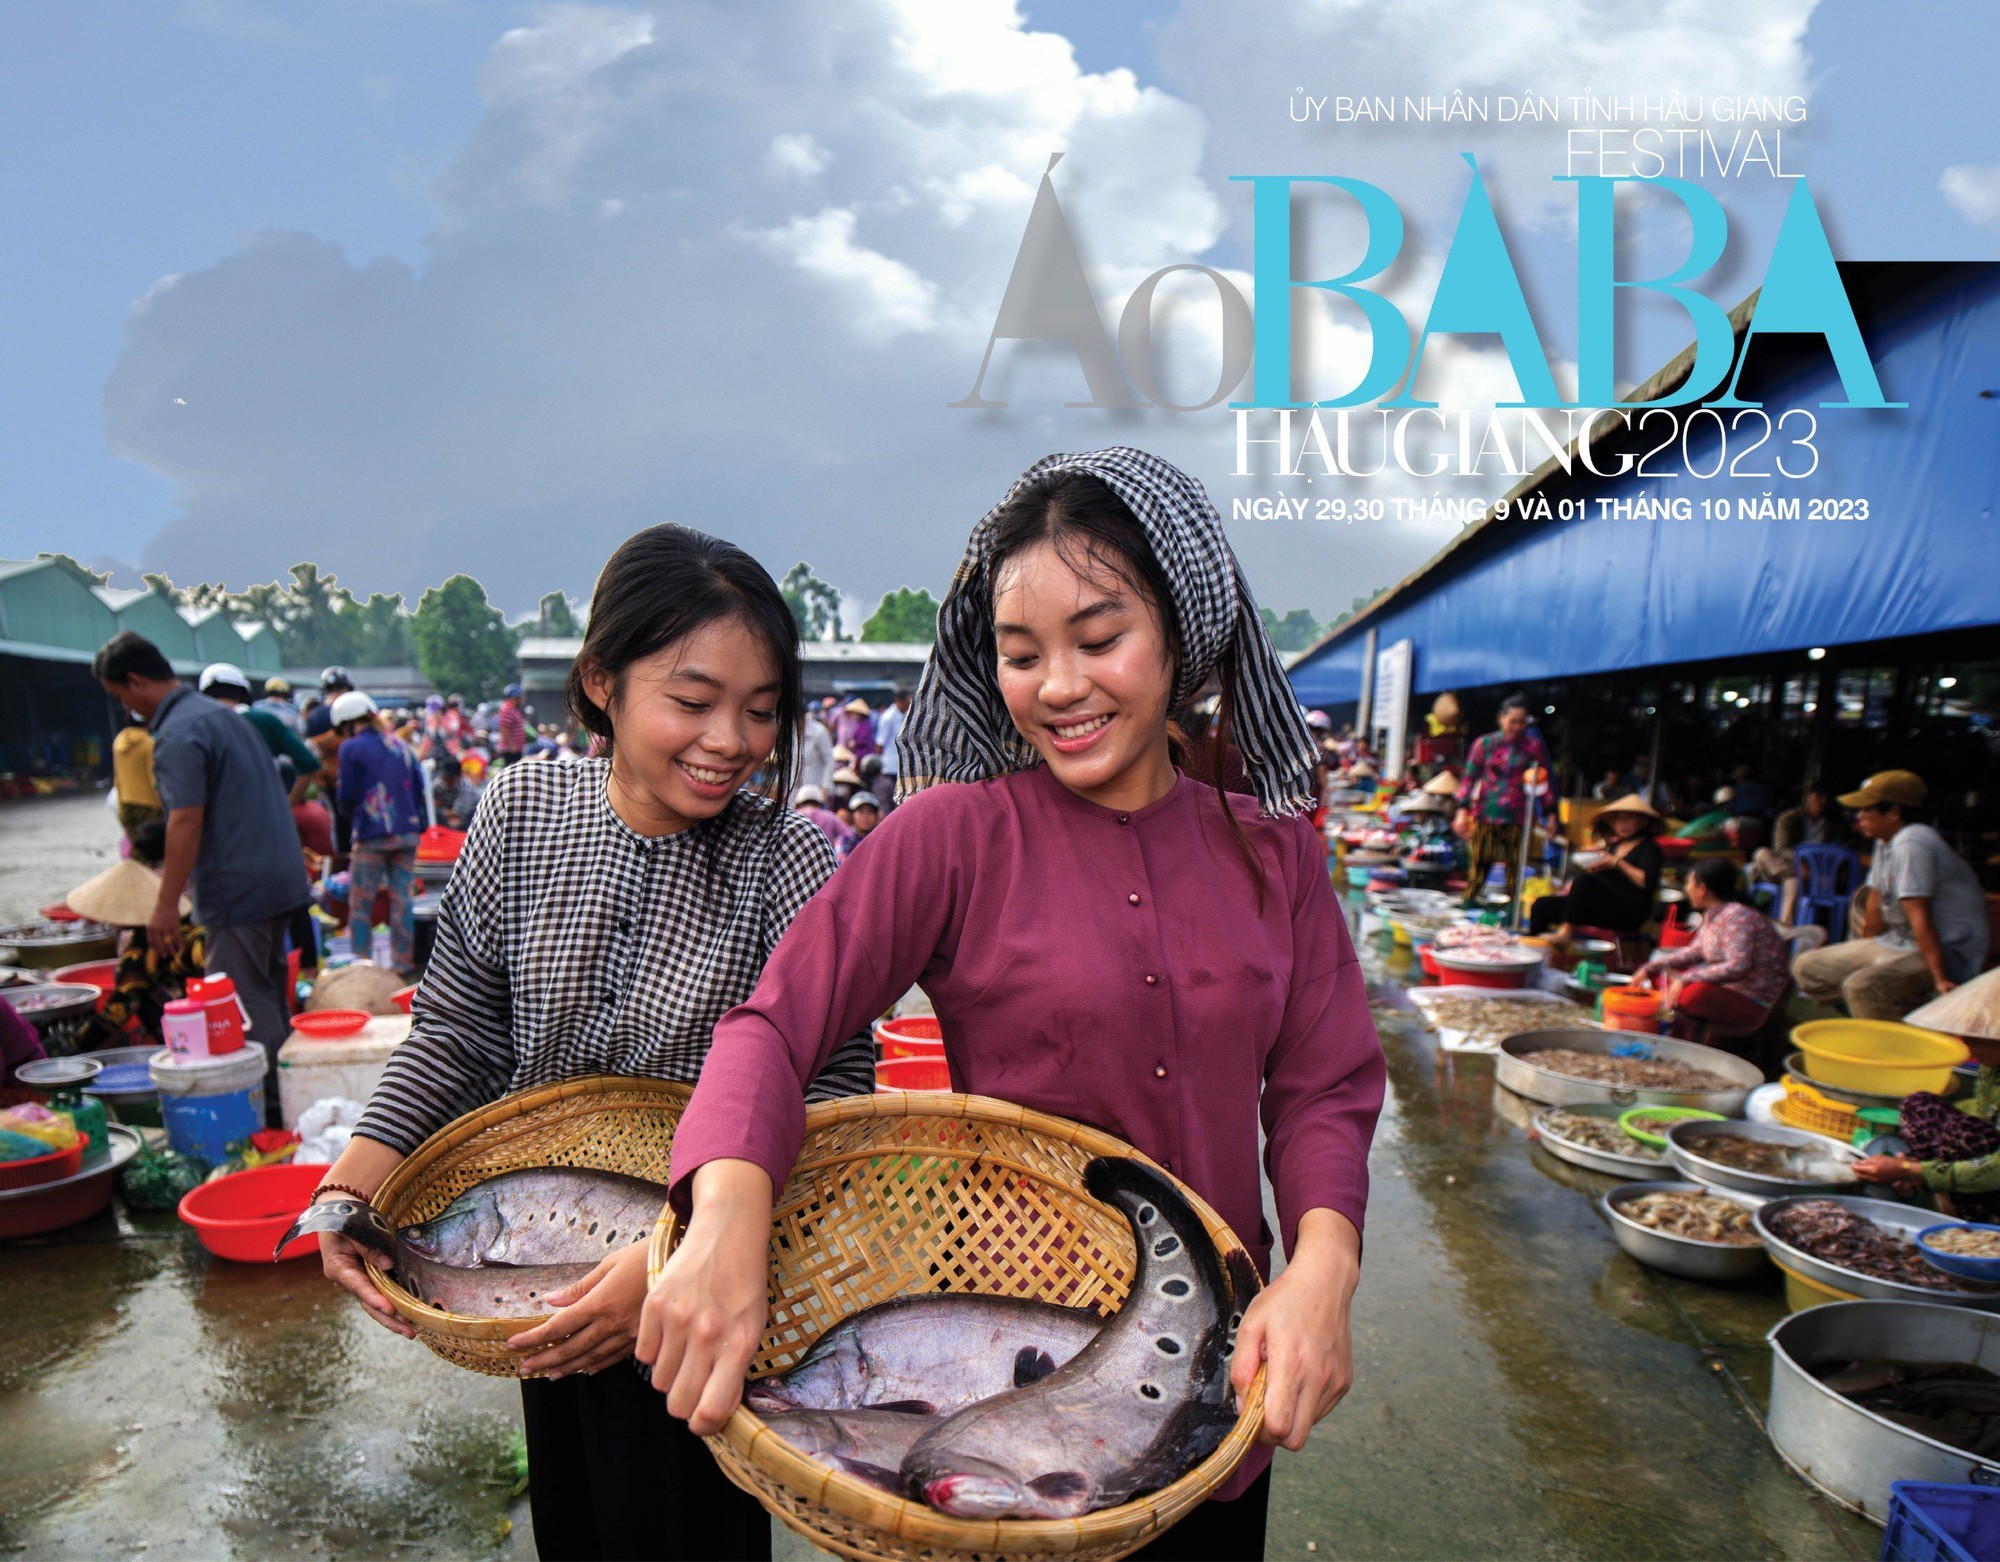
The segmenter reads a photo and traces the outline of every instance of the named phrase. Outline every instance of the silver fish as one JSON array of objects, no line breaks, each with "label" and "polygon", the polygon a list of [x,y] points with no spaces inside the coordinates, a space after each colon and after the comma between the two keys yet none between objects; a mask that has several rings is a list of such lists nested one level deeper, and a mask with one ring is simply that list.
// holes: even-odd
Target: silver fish
[{"label": "silver fish", "polygon": [[1085,1183],[1092,1196],[1123,1211],[1132,1225],[1139,1261],[1126,1304],[1073,1360],[1030,1386],[1004,1392],[947,1418],[920,1437],[900,1466],[905,1487],[947,1515],[979,1519],[1063,1518],[1115,1504],[1172,1482],[1218,1446],[1233,1420],[1228,1374],[1236,1327],[1260,1281],[1240,1251],[1225,1264],[1192,1208],[1165,1177],[1135,1160],[1098,1158],[1085,1169]]},{"label": "silver fish", "polygon": [[827,1331],[791,1371],[749,1384],[744,1403],[763,1416],[801,1409],[842,1411],[873,1407],[923,1415],[949,1414],[992,1395],[1040,1380],[1077,1355],[1105,1325],[1095,1313],[1035,1301],[974,1294],[943,1293],[895,1299],[865,1310]]},{"label": "silver fish", "polygon": [[331,1199],[310,1207],[280,1241],[279,1249],[299,1235],[317,1231],[341,1234],[378,1252],[400,1283],[416,1297],[446,1311],[472,1317],[526,1317],[549,1311],[545,1297],[584,1277],[607,1255],[646,1237],[666,1200],[666,1187],[635,1178],[585,1169],[551,1168],[505,1173],[475,1186],[429,1221],[395,1230],[373,1205],[350,1199]]},{"label": "silver fish", "polygon": [[900,1463],[916,1440],[936,1422],[929,1416],[875,1409],[797,1410],[771,1415],[766,1424],[784,1440],[812,1458],[889,1491],[901,1493]]}]

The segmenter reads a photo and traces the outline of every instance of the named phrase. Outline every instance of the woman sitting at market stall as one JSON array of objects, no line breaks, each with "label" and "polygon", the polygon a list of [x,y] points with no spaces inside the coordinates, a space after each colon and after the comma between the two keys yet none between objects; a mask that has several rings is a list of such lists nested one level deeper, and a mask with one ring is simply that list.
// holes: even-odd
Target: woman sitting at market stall
[{"label": "woman sitting at market stall", "polygon": [[1697,1026],[1712,1025],[1737,1034],[1756,1028],[1786,989],[1789,979],[1789,950],[1770,919],[1743,899],[1740,874],[1732,863],[1720,858],[1701,861],[1690,872],[1687,885],[1688,904],[1702,916],[1692,944],[1655,953],[1634,980],[1658,988],[1674,1016],[1673,1033],[1688,1040]]},{"label": "woman sitting at market stall", "polygon": [[[571,713],[604,745],[605,759],[507,766],[485,790],[440,906],[435,947],[413,1008],[413,1025],[319,1194],[371,1198],[392,1170],[439,1126],[504,1095],[586,1073],[691,1081],[700,1073],[717,1018],[746,997],[792,916],[834,872],[833,850],[812,823],[743,785],[768,760],[775,785],[790,788],[802,685],[796,626],[771,577],[737,546],[675,525],[657,525],[626,540],[603,569],[566,695]],[[623,1246],[581,1281],[549,1296],[553,1318],[508,1340],[519,1353],[536,1546],[543,1557],[770,1557],[768,1519],[628,1365],[646,1285],[645,1244]],[[368,1279],[356,1244],[323,1234],[324,1269],[395,1333],[411,1333]],[[812,1097],[869,1091],[873,1083],[871,1038],[852,1034],[811,1088]]]},{"label": "woman sitting at market stall", "polygon": [[1944,1212],[1981,1223],[2000,1220],[2000,1081],[2000,968],[1960,985],[1906,1015],[1907,1024],[1960,1037],[1979,1066],[1973,1094],[1954,1102],[1928,1091],[1906,1095],[1901,1106],[1900,1135],[1909,1147],[1905,1155],[1874,1155],[1856,1162],[1854,1170],[1863,1181],[1929,1188]]},{"label": "woman sitting at market stall", "polygon": [[[771,1205],[802,1144],[799,1088],[838,1042],[920,980],[940,1019],[954,1086],[1088,1123],[1133,1143],[1208,1199],[1263,1265],[1271,1249],[1259,1192],[1260,1115],[1288,1269],[1247,1310],[1233,1365],[1239,1393],[1268,1361],[1265,1441],[1297,1449],[1350,1382],[1349,1303],[1358,1275],[1368,1150],[1385,1078],[1361,971],[1311,826],[1313,744],[1208,497],[1198,483],[1150,454],[1118,448],[1039,461],[973,530],[900,741],[902,803],[799,916],[749,1001],[721,1021],[703,1078],[675,1136],[674,1199],[693,1220],[647,1304],[640,1347],[673,1414],[713,1433],[740,1399],[746,1367],[764,1329]],[[1211,1502],[1139,1555],[1262,1556],[1269,1457],[1252,1455]],[[1215,673],[1223,691],[1213,744],[1237,735],[1256,797],[1230,795],[1187,774],[1167,718]]]},{"label": "woman sitting at market stall", "polygon": [[1542,896],[1531,908],[1530,928],[1534,934],[1551,934],[1559,940],[1568,938],[1573,927],[1585,927],[1625,934],[1636,933],[1651,919],[1664,859],[1653,836],[1665,821],[1639,794],[1628,794],[1603,808],[1591,823],[1601,848],[1595,860],[1572,877],[1566,893]]},{"label": "woman sitting at market stall", "polygon": [[158,819],[140,824],[131,837],[133,855],[70,892],[65,902],[81,916],[120,928],[124,935],[112,986],[98,1010],[83,1021],[75,1037],[76,1051],[93,1051],[115,1046],[159,1043],[164,1004],[184,997],[188,979],[204,977],[205,934],[192,920],[188,903],[183,899],[180,942],[173,955],[164,958],[150,947],[147,926],[159,896],[158,867],[165,850],[166,824]]}]

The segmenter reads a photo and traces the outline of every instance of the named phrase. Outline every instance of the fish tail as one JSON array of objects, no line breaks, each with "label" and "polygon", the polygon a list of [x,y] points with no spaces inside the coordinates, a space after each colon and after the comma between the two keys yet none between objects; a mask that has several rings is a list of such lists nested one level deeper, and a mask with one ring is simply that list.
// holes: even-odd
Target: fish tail
[{"label": "fish tail", "polygon": [[1099,1157],[1089,1162],[1084,1171],[1085,1188],[1095,1199],[1120,1208],[1133,1223],[1143,1270],[1149,1244],[1158,1228],[1147,1213],[1148,1205],[1187,1249],[1204,1281],[1225,1314],[1230,1308],[1234,1293],[1211,1238],[1195,1210],[1170,1177],[1148,1164],[1129,1157]]},{"label": "fish tail", "polygon": [[1239,1248],[1230,1250],[1223,1262],[1231,1298],[1231,1315],[1240,1317],[1264,1285],[1252,1259],[1246,1251]]}]

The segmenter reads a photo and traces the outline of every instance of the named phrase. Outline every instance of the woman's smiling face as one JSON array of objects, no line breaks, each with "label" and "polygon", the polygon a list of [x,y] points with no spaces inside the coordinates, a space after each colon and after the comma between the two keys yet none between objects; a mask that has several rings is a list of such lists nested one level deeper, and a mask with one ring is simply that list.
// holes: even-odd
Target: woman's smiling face
[{"label": "woman's smiling face", "polygon": [[998,683],[1010,717],[1059,782],[1087,800],[1129,811],[1155,802],[1172,788],[1174,775],[1168,748],[1167,719],[1173,672],[1164,625],[1157,605],[1107,560],[1073,544],[1074,565],[1054,542],[1042,541],[1006,560],[996,575],[993,598]]},{"label": "woman's smiling face", "polygon": [[628,825],[644,834],[668,834],[719,814],[776,747],[781,682],[776,657],[762,638],[739,618],[711,622],[627,667],[615,693],[611,676],[597,671],[585,677],[586,691],[610,716],[614,731],[613,762],[609,791],[613,806]]}]

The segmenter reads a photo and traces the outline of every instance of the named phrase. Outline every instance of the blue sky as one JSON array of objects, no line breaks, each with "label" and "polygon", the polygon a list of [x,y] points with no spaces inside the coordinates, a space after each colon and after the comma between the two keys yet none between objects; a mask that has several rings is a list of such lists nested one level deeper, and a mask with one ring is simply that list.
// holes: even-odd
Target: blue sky
[{"label": "blue sky", "polygon": [[[619,387],[600,361],[573,364],[560,399],[602,381],[606,408],[539,456],[537,469],[603,434],[586,471],[531,492],[491,532],[502,557],[580,512],[605,518],[576,557],[509,571],[483,556],[485,519],[524,485],[506,471],[456,513],[447,494],[480,486],[442,463],[409,523],[423,545],[385,549],[378,527],[426,449],[385,451],[376,487],[342,479],[323,504],[324,471],[376,467],[374,441],[437,408],[441,442],[475,470],[520,418],[539,428],[549,411],[454,404],[465,382],[535,378],[534,256],[547,256],[556,330],[589,333],[568,294],[606,284],[597,266],[648,264],[563,248],[582,220],[679,200],[687,233],[714,227],[830,286],[873,285],[879,326],[800,396],[788,335],[773,331],[717,377],[721,436],[776,407],[843,401],[842,365],[872,388],[897,376],[895,353],[988,321],[1026,210],[1026,194],[976,195],[978,246],[897,233],[897,216],[853,191],[734,207],[743,173],[718,153],[706,192],[667,141],[738,101],[761,115],[801,77],[776,75],[759,91],[759,39],[729,33],[781,8],[740,7],[711,27],[662,12],[656,43],[603,42],[618,10],[419,0],[125,2],[0,8],[0,190],[12,238],[0,252],[0,556],[51,548],[245,582],[277,574],[288,556],[325,558],[356,588],[416,589],[459,558],[521,607],[539,578],[581,594],[619,528],[667,509],[681,471],[697,518],[720,532],[737,527],[774,569],[820,542],[824,573],[869,598],[911,573],[937,588],[981,499],[1043,447],[1092,439],[1099,430],[1047,415],[963,438],[928,383],[869,471],[870,428],[796,427],[758,511],[814,512],[798,525],[735,509],[743,491],[695,452],[660,466],[620,452],[702,422],[698,406],[605,434],[653,384]],[[1983,0],[1886,9],[1860,0],[1821,0],[1791,56],[1810,77],[1811,123],[1800,152],[1843,258],[1991,257],[2000,220],[2000,150],[1986,77],[2000,52],[2000,9]],[[1150,188],[1182,203],[1134,245],[1133,268],[1196,257],[1241,266],[1245,216],[1225,184],[1231,158],[1287,155],[1272,96],[1294,68],[1314,90],[1357,87],[1310,0],[1293,0],[1293,24],[1253,38],[1234,22],[1262,9],[1148,0],[1024,0],[1025,27],[1066,35],[1081,73],[1131,69],[1142,97],[1075,110],[1079,146],[1097,123],[1113,148],[1185,144],[1138,193],[1097,193],[1081,153],[1075,199],[1123,235]],[[344,406],[394,392],[409,403],[317,440],[329,403],[304,398],[291,422],[234,413],[190,445],[131,402],[183,377],[231,390],[239,409],[320,374],[327,343],[394,327],[314,301],[356,283],[378,256],[399,263],[372,276],[421,334],[454,262],[496,311],[492,328],[430,358],[379,356],[324,367]],[[893,177],[899,141],[867,149],[883,118],[929,112],[938,84],[910,96],[909,67],[861,80],[792,127],[838,175],[874,155]],[[1440,538],[1241,540],[1254,578],[1306,544],[1336,559],[1300,589],[1322,615],[1406,569]],[[593,85],[667,47],[746,77],[740,99],[704,81],[647,127],[644,91],[620,78],[613,110]],[[951,499],[915,550],[877,511],[916,451],[948,468]],[[607,125],[573,166],[617,194],[518,195],[521,182],[565,161],[563,115]],[[1523,267],[1562,277],[1565,234],[1552,220],[1519,239]],[[1495,46],[1551,15],[1606,16],[1599,0],[1483,8],[1516,18]],[[881,3],[846,8],[840,45],[879,61],[886,46],[865,31]],[[673,339],[683,377],[704,380],[718,339]],[[257,235],[308,234],[339,254],[258,253]],[[495,42],[513,26],[543,52],[512,78]],[[128,341],[135,303],[168,276],[207,287],[179,286]],[[835,208],[884,234],[878,250],[816,224]],[[958,347],[931,346],[945,395],[971,376]],[[1023,56],[1026,88],[1072,87],[1058,66]],[[813,63],[796,30],[807,8],[778,23],[801,72]],[[1718,55],[1785,49],[1749,35],[1713,41]],[[977,172],[974,157],[918,184],[930,192]],[[1029,192],[1040,166],[1026,153],[1002,160]],[[1769,29],[1770,13],[1739,4],[1712,12]],[[1968,169],[1957,204],[1938,188],[1946,167]],[[107,447],[106,387],[127,386],[110,404],[122,460]],[[967,133],[998,140],[1017,127],[1004,115]],[[803,290],[771,307],[817,320]],[[964,92],[964,61],[927,66]],[[611,65],[576,66],[573,51],[602,46]],[[552,95],[533,71],[574,71]],[[548,226],[552,200],[572,227]]]}]

